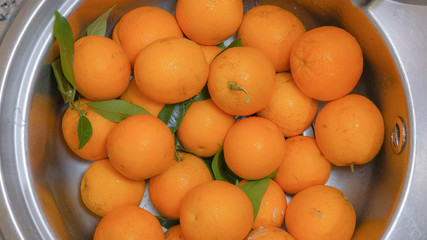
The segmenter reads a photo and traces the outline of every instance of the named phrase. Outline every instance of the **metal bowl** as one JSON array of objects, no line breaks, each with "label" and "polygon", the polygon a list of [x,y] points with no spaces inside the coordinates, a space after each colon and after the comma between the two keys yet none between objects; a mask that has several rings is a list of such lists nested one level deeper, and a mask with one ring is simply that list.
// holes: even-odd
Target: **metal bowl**
[{"label": "metal bowl", "polygon": [[[355,167],[355,174],[343,167],[334,167],[327,184],[335,186],[344,192],[355,207],[357,215],[357,226],[354,239],[427,239],[427,218],[426,214],[427,182],[427,106],[426,102],[427,78],[427,6],[425,1],[400,1],[384,0],[371,1],[365,0],[288,0],[244,1],[246,10],[258,4],[275,4],[289,10],[302,19],[307,29],[322,25],[335,25],[346,29],[356,37],[363,49],[365,61],[364,73],[354,92],[366,95],[376,103],[384,117],[386,130],[384,145],[377,157],[369,164]],[[78,158],[67,148],[60,131],[61,116],[65,108],[58,92],[49,63],[59,54],[53,46],[52,28],[56,9],[69,18],[74,32],[78,33],[99,15],[113,5],[117,1],[107,0],[68,1],[64,0],[47,0],[43,1],[26,1],[3,39],[0,48],[0,192],[0,237],[6,239],[91,239],[99,218],[91,214],[82,204],[79,194],[80,179],[90,162]],[[111,15],[110,29],[124,13],[138,6],[147,5],[158,6],[173,13],[176,1],[136,0],[121,0]],[[142,206],[151,207],[146,199]]]}]

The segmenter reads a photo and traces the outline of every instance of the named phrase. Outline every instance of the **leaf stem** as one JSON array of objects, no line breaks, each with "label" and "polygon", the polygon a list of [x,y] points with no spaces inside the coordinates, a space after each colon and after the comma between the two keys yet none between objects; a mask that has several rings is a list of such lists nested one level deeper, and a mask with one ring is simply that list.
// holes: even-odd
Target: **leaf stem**
[{"label": "leaf stem", "polygon": [[247,91],[242,87],[238,87],[235,82],[229,81],[228,84],[228,88],[234,91],[243,91],[246,95],[247,97],[246,104],[249,104],[250,98],[250,97]]}]

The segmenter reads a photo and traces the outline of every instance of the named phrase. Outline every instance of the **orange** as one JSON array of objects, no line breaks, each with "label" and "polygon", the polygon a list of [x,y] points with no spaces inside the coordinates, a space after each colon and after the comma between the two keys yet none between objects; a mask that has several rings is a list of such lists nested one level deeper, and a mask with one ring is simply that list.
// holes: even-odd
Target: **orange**
[{"label": "orange", "polygon": [[303,189],[314,185],[325,184],[329,177],[331,170],[331,164],[321,153],[314,138],[307,136],[297,136],[286,139],[287,144],[285,156],[278,170],[274,179],[278,182],[285,192],[291,194],[295,194]]},{"label": "orange", "polygon": [[249,199],[243,191],[238,187],[228,182],[214,180],[198,185],[187,193],[182,202],[180,210],[180,223],[182,231],[186,240],[198,240],[202,239],[207,240],[223,239],[232,240],[241,240],[248,234],[251,229],[253,222],[253,211],[251,203]]},{"label": "orange", "polygon": [[136,83],[143,94],[154,101],[161,103],[166,103],[170,104],[184,101],[194,96],[205,86],[209,72],[209,66],[202,50],[200,46],[192,41],[185,38],[167,38],[152,43],[141,51],[135,63],[134,72]]},{"label": "orange", "polygon": [[317,117],[315,124],[315,134],[317,143],[325,158],[334,164],[339,166],[355,164],[364,164],[372,160],[377,154],[381,148],[384,138],[384,121],[380,111],[370,99],[358,94],[351,94],[328,103],[322,108]]},{"label": "orange", "polygon": [[131,72],[130,64],[122,48],[114,41],[105,37],[94,35],[81,38],[74,43],[74,52],[73,69],[75,77],[77,91],[85,97],[95,101],[107,100],[116,98],[124,92],[128,86]]},{"label": "orange", "polygon": [[275,72],[274,67],[266,55],[257,49],[249,47],[235,47],[226,50],[215,58],[211,65],[208,80],[208,86],[209,92],[214,103],[224,111],[232,115],[236,115],[245,116],[253,114],[259,111],[265,107],[270,99],[274,89],[275,81]]},{"label": "orange", "polygon": [[82,200],[86,207],[94,213],[100,216],[103,216],[110,211],[120,206],[129,205],[139,206],[143,197],[145,186],[145,182],[143,181],[129,179],[120,174],[111,164],[108,159],[104,159],[95,162],[90,165],[86,171],[81,181],[80,193],[81,193]]},{"label": "orange", "polygon": [[342,97],[352,91],[358,82],[363,70],[363,58],[362,51],[356,39],[349,33],[343,29],[331,26],[322,26],[306,32],[296,41],[292,48],[290,58],[290,66],[292,74],[297,85],[305,94],[315,99],[323,101],[328,101]]},{"label": "orange", "polygon": [[294,239],[289,233],[282,229],[278,227],[259,227],[252,231],[245,239],[246,240],[294,240]]},{"label": "orange", "polygon": [[181,152],[178,155],[183,159],[179,161],[175,161],[173,165],[164,172],[151,178],[148,185],[150,199],[153,205],[162,216],[169,218],[179,218],[179,211],[182,200],[189,190],[202,183],[212,180],[211,174],[203,160],[192,154]]},{"label": "orange", "polygon": [[242,40],[242,46],[254,47],[263,51],[270,59],[272,61],[277,72],[289,71],[290,67],[289,62],[291,48],[299,36],[301,36],[306,31],[302,22],[292,13],[280,7],[272,5],[260,5],[250,9],[250,10],[245,13],[237,36]]},{"label": "orange", "polygon": [[235,117],[224,112],[215,105],[211,99],[200,101],[192,103],[185,115],[177,131],[177,136],[180,142],[185,149],[199,156],[204,157],[212,156],[222,147],[219,145],[224,143],[225,136],[230,128],[235,122]]},{"label": "orange", "polygon": [[112,129],[107,142],[107,150],[111,163],[120,173],[129,178],[137,180],[144,180],[161,173],[167,170],[174,162],[175,157],[174,152],[175,148],[174,139],[170,130],[165,123],[157,118],[150,115],[138,114],[127,118],[119,123]]},{"label": "orange", "polygon": [[132,206],[128,205],[115,209],[107,214],[101,219],[96,228],[93,239],[96,240],[111,240],[134,239],[164,240],[165,239],[162,227],[156,217],[148,211],[137,206]]},{"label": "orange", "polygon": [[[253,228],[268,227],[276,227],[280,228],[284,222],[286,206],[287,206],[287,202],[285,194],[279,184],[274,181],[270,179],[269,184],[262,198],[259,210],[256,217],[254,221]],[[239,182],[241,186],[247,182],[247,180],[243,180]]]},{"label": "orange", "polygon": [[[68,107],[62,118],[62,131],[64,139],[68,146],[75,154],[84,159],[89,160],[97,160],[104,159],[108,157],[107,150],[107,141],[109,134],[111,130],[116,124],[116,123],[106,119],[85,105],[78,108],[86,112],[86,116],[91,123],[92,129],[92,135],[88,142],[79,150],[79,140],[77,131],[78,121],[80,116],[77,110],[72,110]],[[84,99],[79,100],[75,101],[74,105],[77,106],[91,101]]]},{"label": "orange", "polygon": [[229,168],[236,174],[244,179],[253,180],[264,178],[272,173],[278,168],[282,161],[285,154],[285,140],[276,124],[264,118],[258,117],[248,117],[237,122],[231,127],[226,136],[224,143],[224,155],[225,161]]},{"label": "orange", "polygon": [[299,135],[311,125],[317,115],[318,105],[317,101],[304,94],[296,85],[292,78],[292,74],[283,72],[276,74],[276,85],[272,97],[265,107],[265,108],[258,112],[256,115],[269,119],[278,125],[285,137],[289,137]]},{"label": "orange", "polygon": [[354,208],[341,191],[333,187],[324,185],[316,185],[307,188],[296,194],[291,200],[288,206],[285,216],[285,220],[286,228],[291,235],[296,239],[319,240],[340,240],[351,239],[355,228],[356,220],[356,216]]},{"label": "orange", "polygon": [[116,27],[117,34],[113,34],[113,39],[121,44],[122,48],[126,53],[131,64],[133,67],[137,57],[141,50],[154,41],[165,38],[174,37],[184,37],[174,16],[161,8],[149,6],[144,6],[132,10],[123,15]]},{"label": "orange", "polygon": [[176,6],[176,17],[180,27],[186,36],[197,43],[205,45],[216,45],[232,36],[238,29],[243,17],[243,4],[242,0],[178,0]]},{"label": "orange", "polygon": [[207,61],[209,65],[210,65],[216,56],[222,51],[221,48],[220,48],[216,46],[212,46],[200,45],[203,51]]},{"label": "orange", "polygon": [[134,79],[133,78],[130,82],[129,86],[125,92],[120,96],[120,99],[139,106],[143,108],[147,111],[153,116],[157,117],[160,111],[161,111],[165,104],[161,103],[158,103],[146,97],[139,89]]},{"label": "orange", "polygon": [[183,234],[181,228],[179,224],[168,229],[165,234],[166,240],[184,240]]}]

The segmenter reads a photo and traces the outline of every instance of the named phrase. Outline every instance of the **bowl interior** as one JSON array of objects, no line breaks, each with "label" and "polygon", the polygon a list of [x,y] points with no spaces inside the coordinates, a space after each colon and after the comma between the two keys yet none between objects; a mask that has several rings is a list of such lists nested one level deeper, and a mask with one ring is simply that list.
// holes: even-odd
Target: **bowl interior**
[{"label": "bowl interior", "polygon": [[[400,155],[392,152],[390,135],[396,116],[408,117],[403,90],[397,70],[382,37],[362,11],[346,0],[320,1],[298,0],[299,1],[261,0],[254,1],[246,0],[245,11],[256,5],[263,4],[272,4],[280,6],[292,12],[301,19],[308,30],[323,25],[333,25],[347,29],[356,37],[363,49],[365,62],[363,76],[353,92],[362,94],[373,100],[383,113],[386,130],[384,145],[379,154],[372,162],[362,166],[356,166],[353,174],[348,167],[334,167],[327,184],[339,188],[349,199],[355,207],[357,215],[357,228],[354,239],[378,239],[385,230],[397,202],[404,178],[408,155],[406,148]],[[80,181],[90,162],[79,158],[67,148],[61,132],[61,118],[65,107],[56,88],[56,84],[49,63],[59,54],[51,39],[45,39],[51,44],[42,49],[44,61],[37,63],[37,69],[29,96],[27,137],[25,141],[29,171],[38,201],[48,223],[48,227],[57,238],[91,239],[99,218],[92,214],[84,207],[79,194]],[[87,25],[117,1],[108,1],[86,0],[72,7],[72,12],[68,17],[75,34],[79,34]],[[107,31],[111,33],[114,25],[124,13],[136,7],[146,5],[157,6],[174,13],[175,1],[161,1],[149,0],[143,1],[128,0],[120,2],[112,12]],[[143,207],[155,211],[150,205],[148,197],[144,195]],[[54,18],[53,10],[52,15],[46,17]]]}]

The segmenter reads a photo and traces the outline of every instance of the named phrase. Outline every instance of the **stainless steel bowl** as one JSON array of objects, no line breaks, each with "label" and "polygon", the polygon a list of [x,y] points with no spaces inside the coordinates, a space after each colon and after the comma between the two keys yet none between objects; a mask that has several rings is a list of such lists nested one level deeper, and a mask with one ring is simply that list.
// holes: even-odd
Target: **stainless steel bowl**
[{"label": "stainless steel bowl", "polygon": [[[362,78],[354,91],[370,97],[381,110],[385,120],[386,133],[384,145],[378,156],[369,164],[357,167],[352,175],[347,168],[334,168],[327,184],[336,186],[345,193],[356,208],[357,216],[357,227],[354,239],[427,239],[427,205],[424,201],[427,197],[427,114],[426,94],[427,86],[427,5],[426,1],[358,0],[288,0],[249,1],[245,1],[245,10],[259,4],[274,4],[284,7],[300,17],[308,29],[321,25],[335,25],[346,29],[356,36],[364,52],[365,66]],[[63,141],[60,129],[61,114],[64,110],[49,63],[58,53],[53,46],[52,28],[55,8],[70,19],[73,29],[78,32],[117,1],[88,0],[84,1],[58,0],[30,1],[25,2],[0,45],[0,192],[0,237],[6,239],[91,239],[95,227],[99,219],[86,210],[79,197],[79,181],[90,162],[79,159],[70,152]],[[137,0],[121,0],[112,14],[110,27],[126,12],[135,7],[145,5],[154,5],[173,12],[175,1]],[[150,207],[146,199],[142,205]]]}]

